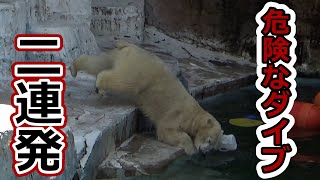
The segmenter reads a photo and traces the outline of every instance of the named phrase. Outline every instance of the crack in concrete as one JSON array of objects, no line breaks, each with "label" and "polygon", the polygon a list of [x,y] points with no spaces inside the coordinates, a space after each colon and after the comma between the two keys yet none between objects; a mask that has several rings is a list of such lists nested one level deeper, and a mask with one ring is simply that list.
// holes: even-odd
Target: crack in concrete
[{"label": "crack in concrete", "polygon": [[[84,145],[84,149],[83,147],[84,150],[83,155],[80,157],[77,158],[80,160],[81,163],[81,159],[82,160],[87,153],[87,147],[88,149],[87,140],[85,137]],[[81,165],[83,164],[79,163],[81,168],[85,168]]]}]

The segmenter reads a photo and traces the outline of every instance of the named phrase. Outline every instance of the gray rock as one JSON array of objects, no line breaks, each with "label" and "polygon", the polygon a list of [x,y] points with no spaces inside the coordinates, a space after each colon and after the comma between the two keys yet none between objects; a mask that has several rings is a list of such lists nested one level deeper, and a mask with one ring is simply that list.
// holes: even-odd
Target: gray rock
[{"label": "gray rock", "polygon": [[[114,40],[119,38],[128,40],[137,43],[161,57],[171,70],[191,93],[195,98],[200,99],[230,89],[244,85],[249,82],[247,78],[255,69],[245,64],[235,66],[229,63],[225,66],[218,66],[208,62],[208,60],[217,60],[224,62],[232,57],[220,53],[216,53],[187,43],[183,43],[167,36],[150,27],[144,28],[144,0],[138,0],[112,1],[94,0],[91,6],[91,0],[25,0],[7,1],[2,0],[0,4],[0,67],[1,71],[0,98],[2,103],[10,103],[11,88],[9,81],[4,81],[7,77],[10,78],[12,60],[23,61],[63,61],[68,65],[72,60],[81,54],[97,54],[99,50],[97,44],[102,48],[111,48]],[[136,136],[126,145],[121,145],[116,154],[111,153],[137,130],[137,123],[145,125],[145,122],[131,102],[118,96],[109,96],[102,98],[94,92],[96,78],[80,73],[76,79],[71,79],[69,71],[66,78],[67,88],[65,100],[67,108],[69,129],[65,129],[68,135],[69,147],[67,151],[67,158],[66,171],[60,176],[52,179],[70,179],[74,177],[86,180],[94,179],[97,174],[97,168],[106,157],[115,157],[116,162],[120,162],[121,168],[117,163],[99,170],[98,174],[102,177],[111,176],[120,177],[119,174],[126,176],[141,174],[152,174],[162,170],[168,163],[180,155],[180,150],[148,138],[144,139]],[[60,33],[64,38],[65,47],[60,53],[26,53],[16,52],[13,47],[13,37],[19,33]],[[11,153],[8,146],[11,136],[9,131],[0,141],[0,166],[5,167],[0,170],[1,177],[8,179],[17,179],[12,175],[11,166]],[[48,179],[35,174],[24,179]],[[91,11],[93,11],[92,22],[91,19]],[[145,31],[149,37],[145,38]],[[128,148],[132,150],[129,154]],[[96,36],[91,32],[90,27]]]},{"label": "gray rock", "polygon": [[[35,172],[30,175],[20,178],[18,179],[27,180],[41,180],[50,179],[61,180],[72,179],[76,173],[77,165],[76,155],[75,150],[74,138],[71,130],[68,126],[62,130],[66,133],[67,137],[68,147],[66,151],[66,155],[65,159],[66,159],[64,172],[59,176],[55,177],[45,177],[41,176],[36,172]],[[12,135],[12,131],[8,131],[4,133],[0,133],[0,168],[0,174],[1,178],[5,178],[7,180],[16,180],[17,178],[13,172],[12,167],[12,152],[10,148],[9,149],[9,144],[11,141]]]},{"label": "gray rock", "polygon": [[28,10],[28,27],[33,27],[38,25],[49,20],[56,21],[66,21],[73,24],[80,24],[84,23],[90,26],[91,16],[91,0],[58,0],[54,1],[50,0],[20,0],[25,1],[29,4],[24,8]]},{"label": "gray rock", "polygon": [[92,14],[91,29],[93,33],[97,36],[104,36],[110,40],[114,40],[114,38],[119,38],[131,40],[135,42],[139,42],[143,41],[144,35],[144,24],[145,20],[144,13],[144,0],[131,0],[113,1],[93,0],[92,7]]},{"label": "gray rock", "polygon": [[[80,73],[78,79],[71,79],[68,74],[66,78],[67,86],[65,101],[67,107],[68,125],[71,128],[66,132],[70,133],[72,128],[75,139],[75,143],[72,134],[68,137],[69,147],[67,151],[67,169],[64,174],[55,178],[69,179],[70,177],[77,176],[81,179],[87,179],[91,180],[95,177],[96,169],[103,160],[111,152],[121,143],[132,135],[136,128],[136,108],[131,105],[126,101],[121,101],[121,98],[111,97],[102,98],[94,92],[95,78]],[[3,144],[8,144],[11,138],[10,134],[5,136],[0,142],[2,147],[5,147],[5,150],[1,150],[0,159],[0,166],[4,162],[9,163],[2,166],[7,167],[11,170],[11,156],[10,149]],[[10,96],[12,92],[9,82],[4,82],[7,86],[0,86],[0,95],[1,103],[10,104]],[[11,177],[12,171],[6,171],[4,172],[0,171],[1,175]],[[36,173],[32,176],[41,179],[41,178]],[[9,160],[4,161],[2,158],[9,158]],[[76,164],[71,168],[71,164]],[[44,176],[42,179],[46,179]]]},{"label": "gray rock", "polygon": [[7,77],[11,75],[11,64],[15,61],[21,61],[25,60],[25,52],[17,52],[14,47],[14,38],[16,34],[22,33],[26,33],[27,13],[25,6],[27,5],[24,1],[20,0],[21,1],[5,1],[0,3],[0,23],[1,21],[0,28],[0,70],[1,68],[0,75],[2,77]]},{"label": "gray rock", "polygon": [[183,155],[185,153],[182,149],[165,144],[158,141],[153,138],[145,136],[134,135],[120,146],[116,151],[108,156],[108,157],[99,167],[96,179],[106,179],[115,178],[120,179],[125,177],[141,175],[146,175],[157,174],[163,171],[172,161],[178,157]]},{"label": "gray rock", "polygon": [[[4,77],[10,76],[11,70],[11,64],[15,61],[24,61],[28,60],[37,61],[61,61],[68,64],[75,58],[82,54],[96,54],[99,50],[97,46],[95,38],[90,30],[91,14],[91,0],[80,0],[52,1],[46,0],[42,1],[34,0],[15,0],[13,1],[1,1],[0,6],[0,20],[1,24],[0,29],[0,75]],[[18,52],[14,49],[14,37],[18,34],[24,34],[26,33],[48,33],[61,34],[64,39],[64,46],[63,50],[57,53],[29,52],[30,53]]]},{"label": "gray rock", "polygon": [[66,79],[67,83],[67,90],[65,100],[67,104],[68,121],[68,125],[74,130],[76,139],[77,160],[79,163],[79,167],[78,171],[80,179],[89,180],[93,179],[95,177],[96,169],[109,153],[113,151],[120,143],[124,141],[132,135],[136,128],[136,108],[131,105],[127,100],[112,96],[102,97],[94,92],[95,86],[95,78],[93,77],[80,72],[76,79],[67,77]]},{"label": "gray rock", "polygon": [[30,31],[32,33],[48,34],[46,33],[60,34],[63,38],[64,43],[64,47],[61,51],[57,52],[27,52],[27,60],[52,62],[53,61],[62,61],[68,65],[76,58],[83,54],[98,54],[99,50],[94,37],[88,25],[84,23],[82,24],[72,24],[68,22],[64,21],[52,21],[52,20],[45,23],[40,24],[37,26],[31,28]]},{"label": "gray rock", "polygon": [[71,23],[80,24],[84,23],[88,26],[90,26],[91,21],[92,9],[92,0],[58,0],[54,1],[50,0],[43,0],[45,1],[46,11],[46,15],[49,17],[47,18],[56,21],[63,20],[67,21]]}]

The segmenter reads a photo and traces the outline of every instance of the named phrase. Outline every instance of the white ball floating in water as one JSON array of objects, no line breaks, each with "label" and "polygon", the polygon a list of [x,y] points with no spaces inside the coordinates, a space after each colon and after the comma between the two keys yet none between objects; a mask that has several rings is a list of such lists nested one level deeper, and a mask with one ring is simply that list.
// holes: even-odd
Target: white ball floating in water
[{"label": "white ball floating in water", "polygon": [[234,135],[230,134],[231,135],[222,135],[221,140],[220,138],[219,151],[224,152],[231,151],[235,151],[237,148],[237,144],[236,139]]}]

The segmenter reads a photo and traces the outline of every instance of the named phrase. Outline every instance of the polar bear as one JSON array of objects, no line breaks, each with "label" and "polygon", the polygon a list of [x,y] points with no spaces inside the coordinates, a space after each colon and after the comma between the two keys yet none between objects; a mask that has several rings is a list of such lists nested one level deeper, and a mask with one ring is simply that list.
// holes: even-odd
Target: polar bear
[{"label": "polar bear", "polygon": [[[71,74],[74,78],[77,77],[78,72],[84,72],[89,74],[95,76],[102,71],[108,69],[112,68],[113,64],[113,60],[111,59],[110,54],[104,52],[97,56],[93,55],[89,56],[90,55],[82,55],[74,60],[69,68],[71,73]],[[188,83],[184,76],[183,77],[182,73],[177,73],[177,77],[181,82],[186,89],[188,89]]]},{"label": "polar bear", "polygon": [[[162,142],[182,148],[189,155],[199,152],[205,153],[213,149],[218,149],[219,142],[223,132],[219,123],[213,116],[201,108],[197,101],[191,96],[174,74],[170,72],[160,58],[135,45],[124,41],[117,42],[116,48],[110,51],[107,55],[105,54],[99,57],[93,56],[83,56],[82,60],[78,62],[77,67],[81,66],[84,71],[94,73],[99,72],[101,67],[110,67],[102,71],[97,74],[96,84],[97,92],[102,95],[108,92],[125,95],[133,100],[146,116],[148,116],[155,125],[158,139]],[[111,63],[105,66],[105,62]]]}]

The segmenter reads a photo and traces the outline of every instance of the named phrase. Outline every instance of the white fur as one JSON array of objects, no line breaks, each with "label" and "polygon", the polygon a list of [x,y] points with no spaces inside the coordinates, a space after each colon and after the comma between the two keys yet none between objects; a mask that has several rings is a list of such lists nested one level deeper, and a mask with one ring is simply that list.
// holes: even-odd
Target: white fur
[{"label": "white fur", "polygon": [[[207,152],[213,148],[216,149],[222,133],[221,126],[215,118],[207,112],[202,109],[198,103],[186,90],[181,83],[166,67],[160,58],[132,44],[122,41],[117,44],[116,48],[109,52],[107,55],[98,57],[94,56],[86,56],[74,63],[78,69],[93,73],[101,72],[97,74],[96,86],[99,90],[99,93],[103,95],[107,92],[115,93],[125,95],[132,98],[139,108],[152,120],[156,127],[158,139],[166,143],[183,148],[188,155],[192,154],[198,151]],[[112,66],[103,64],[107,62],[112,62]],[[105,70],[101,71],[101,67],[107,67]]]}]

